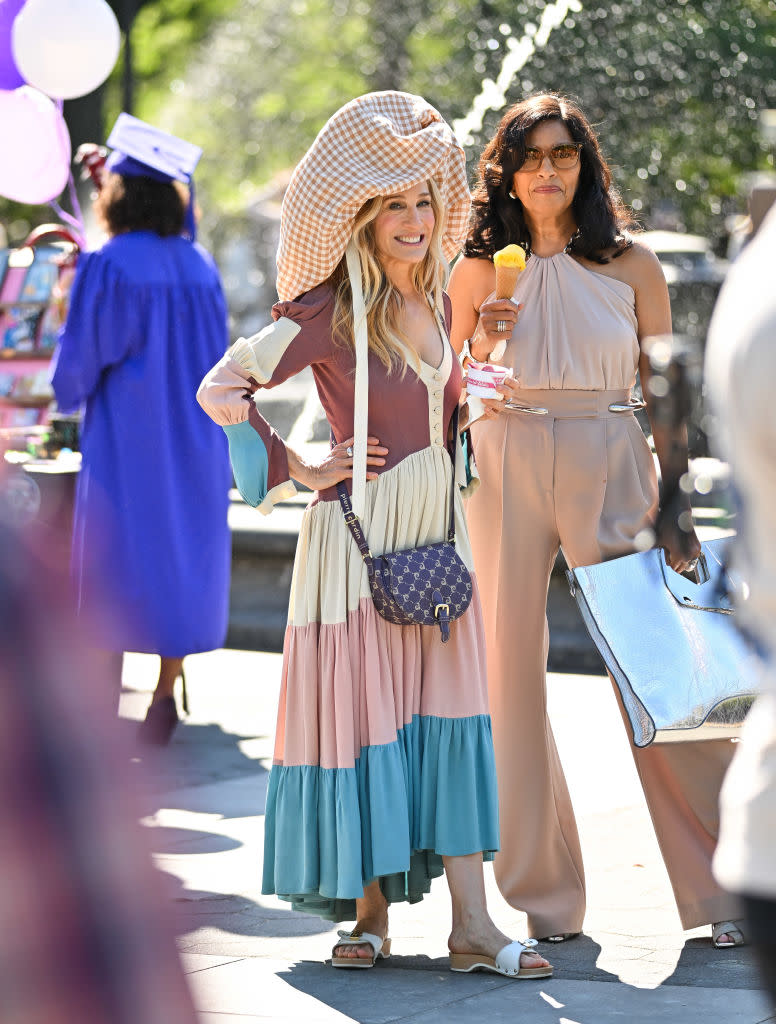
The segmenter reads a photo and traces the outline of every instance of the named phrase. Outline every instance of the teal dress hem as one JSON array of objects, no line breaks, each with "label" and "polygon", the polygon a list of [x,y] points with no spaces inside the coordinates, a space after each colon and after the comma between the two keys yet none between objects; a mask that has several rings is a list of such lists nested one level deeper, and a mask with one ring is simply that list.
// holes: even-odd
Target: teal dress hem
[{"label": "teal dress hem", "polygon": [[431,880],[443,873],[442,857],[482,853],[485,860],[491,860],[499,845],[498,805],[490,719],[488,715],[452,719],[419,715],[399,731],[393,743],[364,747],[352,768],[323,768],[313,765],[273,766],[270,776],[266,811],[263,891],[291,903],[294,909],[336,921],[356,918],[355,903],[366,885],[377,878],[388,902],[419,902],[430,890]]}]

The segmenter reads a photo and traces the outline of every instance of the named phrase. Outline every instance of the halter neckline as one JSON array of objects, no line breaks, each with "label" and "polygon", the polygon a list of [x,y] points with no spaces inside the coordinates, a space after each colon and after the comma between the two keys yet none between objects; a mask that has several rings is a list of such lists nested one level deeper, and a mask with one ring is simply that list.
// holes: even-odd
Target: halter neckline
[{"label": "halter neckline", "polygon": [[[561,254],[570,254],[574,242],[580,235],[580,230],[577,228],[564,248],[560,252],[548,257],[536,256],[540,259],[549,259]],[[534,254],[528,241],[523,241],[519,243],[525,251],[527,261]]]}]

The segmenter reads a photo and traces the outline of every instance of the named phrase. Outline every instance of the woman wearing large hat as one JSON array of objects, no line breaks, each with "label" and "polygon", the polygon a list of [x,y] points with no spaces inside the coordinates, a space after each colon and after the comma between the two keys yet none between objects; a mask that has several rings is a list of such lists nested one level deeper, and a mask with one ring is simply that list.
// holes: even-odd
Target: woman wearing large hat
[{"label": "woman wearing large hat", "polygon": [[[373,555],[441,542],[447,531],[453,464],[460,446],[450,430],[461,392],[461,371],[448,340],[451,307],[443,289],[448,259],[457,252],[468,221],[469,197],[463,152],[439,113],[418,96],[388,91],[361,96],[333,114],[295,171],[283,201],[274,323],[258,335],[238,342],[202,382],[198,400],[228,435],[235,476],[245,498],[265,512],[294,491],[293,478],[316,490],[300,531],[285,642],[277,737],[267,803],[263,891],[287,900],[295,908],[333,920],[358,919],[332,951],[335,966],[368,967],[388,952],[388,904],[419,901],[444,869],[451,891],[454,921],[449,943],[453,970],[485,967],[513,977],[549,976],[547,961],[497,930],[486,910],[482,864],[498,847],[496,782],[485,676],[485,649],[476,578],[470,607],[450,625],[450,642],[442,643],[437,627],[393,624],[380,616],[372,600],[365,564],[346,524],[335,484],[344,480]],[[319,466],[306,465],[275,433],[259,412],[261,389],[279,384],[309,365],[332,430],[332,450]],[[471,573],[472,560],[457,486],[453,501],[457,551]]]}]

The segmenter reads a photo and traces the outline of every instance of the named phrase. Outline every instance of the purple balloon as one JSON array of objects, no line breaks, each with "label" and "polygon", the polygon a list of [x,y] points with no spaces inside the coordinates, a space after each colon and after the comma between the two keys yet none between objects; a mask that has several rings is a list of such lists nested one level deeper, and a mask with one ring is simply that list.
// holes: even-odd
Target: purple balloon
[{"label": "purple balloon", "polygon": [[19,72],[12,52],[11,37],[12,25],[17,15],[27,0],[0,0],[0,90],[12,90],[25,84],[25,80]]}]

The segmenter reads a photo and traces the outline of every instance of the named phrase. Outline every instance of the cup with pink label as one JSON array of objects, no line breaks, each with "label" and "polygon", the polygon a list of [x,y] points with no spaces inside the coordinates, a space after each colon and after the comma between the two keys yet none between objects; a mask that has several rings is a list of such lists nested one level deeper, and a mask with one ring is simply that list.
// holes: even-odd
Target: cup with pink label
[{"label": "cup with pink label", "polygon": [[503,399],[503,394],[496,389],[502,384],[505,378],[512,375],[511,368],[489,363],[481,363],[473,360],[469,360],[466,367],[467,377],[467,394],[478,397],[499,400]]}]

